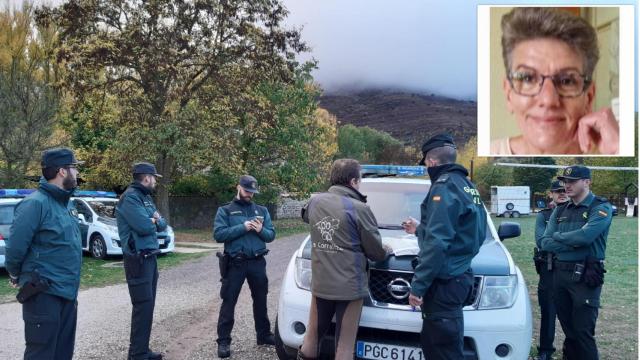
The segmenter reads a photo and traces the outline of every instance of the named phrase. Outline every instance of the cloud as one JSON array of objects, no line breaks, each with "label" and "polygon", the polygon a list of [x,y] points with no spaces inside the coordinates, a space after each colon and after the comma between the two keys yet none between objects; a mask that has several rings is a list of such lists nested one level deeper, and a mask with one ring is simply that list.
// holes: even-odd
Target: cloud
[{"label": "cloud", "polygon": [[349,1],[329,0],[284,0],[285,5],[290,12],[286,26],[303,26],[303,38],[312,48],[311,52],[300,57],[304,60],[314,57],[319,63],[319,68],[314,73],[315,78],[328,92],[373,87],[384,87],[436,94],[462,99],[476,99],[476,4],[455,1],[439,2],[413,0],[399,1],[375,0],[353,0]]}]

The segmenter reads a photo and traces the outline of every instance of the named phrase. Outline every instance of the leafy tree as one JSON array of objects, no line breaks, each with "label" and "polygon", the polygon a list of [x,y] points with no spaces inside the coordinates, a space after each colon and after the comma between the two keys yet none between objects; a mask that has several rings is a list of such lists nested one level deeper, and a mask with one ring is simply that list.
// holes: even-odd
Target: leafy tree
[{"label": "leafy tree", "polygon": [[356,159],[363,163],[386,164],[412,164],[416,163],[418,158],[417,151],[410,147],[406,147],[399,141],[387,133],[373,129],[369,127],[360,127],[349,124],[339,127],[338,134],[338,149],[337,158],[351,158]]},{"label": "leafy tree", "polygon": [[20,10],[7,10],[0,13],[0,134],[0,187],[22,187],[25,183],[25,176],[33,159],[38,157],[40,151],[47,147],[55,144],[52,140],[60,97],[53,85],[57,78],[58,68],[53,64],[52,49],[57,34],[52,26],[34,26],[32,6],[26,2]]},{"label": "leafy tree", "polygon": [[488,162],[474,168],[474,181],[482,197],[485,201],[489,201],[491,193],[491,186],[508,186],[513,185],[513,168],[499,166],[495,166],[493,162]]},{"label": "leafy tree", "polygon": [[[205,87],[226,91],[226,74],[235,73],[240,69],[286,82],[293,78],[294,54],[306,49],[298,31],[283,29],[282,22],[288,13],[278,0],[242,1],[210,0],[188,1],[179,0],[135,1],[103,0],[72,0],[55,9],[44,8],[39,14],[39,22],[43,24],[56,23],[62,28],[61,43],[57,55],[68,71],[64,83],[80,102],[97,91],[103,91],[116,99],[121,108],[114,124],[122,136],[113,145],[115,163],[108,168],[121,168],[135,158],[152,160],[164,176],[158,190],[158,204],[162,213],[168,218],[168,187],[185,159],[193,157],[192,149],[202,143],[207,128],[221,129],[207,122],[211,117],[202,117],[200,98]],[[208,138],[209,145],[215,149],[226,148],[217,138]]]},{"label": "leafy tree", "polygon": [[[513,169],[513,185],[529,186],[530,188],[531,194],[538,193],[544,193],[549,189],[551,181],[552,181],[558,171],[556,169],[536,168],[517,167]],[[527,158],[526,163],[532,164],[549,165],[555,165],[555,160],[548,157]],[[523,159],[514,158],[514,162],[524,163]]]}]

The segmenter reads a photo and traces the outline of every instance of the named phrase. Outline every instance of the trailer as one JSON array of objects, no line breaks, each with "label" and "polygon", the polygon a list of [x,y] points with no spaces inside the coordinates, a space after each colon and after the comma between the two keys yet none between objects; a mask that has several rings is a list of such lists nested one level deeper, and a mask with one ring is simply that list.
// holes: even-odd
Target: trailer
[{"label": "trailer", "polygon": [[529,186],[491,186],[491,213],[495,214],[499,217],[512,217],[516,218],[521,216],[530,214],[530,190]]}]

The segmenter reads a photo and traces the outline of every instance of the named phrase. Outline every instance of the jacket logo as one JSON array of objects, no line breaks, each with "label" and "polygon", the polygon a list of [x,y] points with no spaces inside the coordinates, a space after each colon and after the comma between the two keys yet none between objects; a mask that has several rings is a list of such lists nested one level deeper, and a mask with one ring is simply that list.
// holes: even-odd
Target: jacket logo
[{"label": "jacket logo", "polygon": [[329,242],[333,242],[333,235],[335,231],[339,229],[340,220],[333,218],[329,216],[326,216],[314,225],[318,230],[321,234],[323,240]]},{"label": "jacket logo", "polygon": [[599,210],[598,212],[601,216],[606,217],[608,215],[605,211]]},{"label": "jacket logo", "polygon": [[572,168],[568,167],[570,168],[565,169],[564,175],[570,175],[572,171]]},{"label": "jacket logo", "polygon": [[441,197],[437,195],[435,196],[433,196],[432,200],[435,201],[440,201],[441,199]]},{"label": "jacket logo", "polygon": [[586,212],[585,211],[582,215],[583,218],[586,219],[588,218],[588,213]]},{"label": "jacket logo", "polygon": [[234,211],[230,212],[230,215],[235,215],[242,214],[242,211]]}]

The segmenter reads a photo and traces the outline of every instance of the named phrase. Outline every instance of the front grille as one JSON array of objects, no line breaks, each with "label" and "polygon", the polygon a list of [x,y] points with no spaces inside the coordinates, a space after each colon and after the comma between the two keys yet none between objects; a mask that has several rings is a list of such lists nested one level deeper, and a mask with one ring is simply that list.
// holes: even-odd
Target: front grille
[{"label": "front grille", "polygon": [[[408,294],[406,298],[400,299],[393,297],[388,289],[388,285],[393,281],[397,279],[402,279],[410,284],[414,273],[371,269],[369,276],[369,287],[371,296],[374,301],[381,303],[400,305],[408,305]],[[401,292],[397,292],[397,296],[401,294]],[[402,283],[401,281],[397,281],[398,283]]]},{"label": "front grille", "polygon": [[[369,273],[369,289],[372,300],[378,303],[398,305],[409,305],[408,300],[408,295],[401,299],[394,297],[389,289],[389,286],[393,281],[395,285],[404,284],[403,280],[410,284],[414,273],[394,271],[371,269]],[[475,304],[479,293],[482,277],[480,276],[475,276],[472,292],[472,303]],[[405,291],[399,290],[394,292],[395,295],[399,297],[403,295]]]}]

